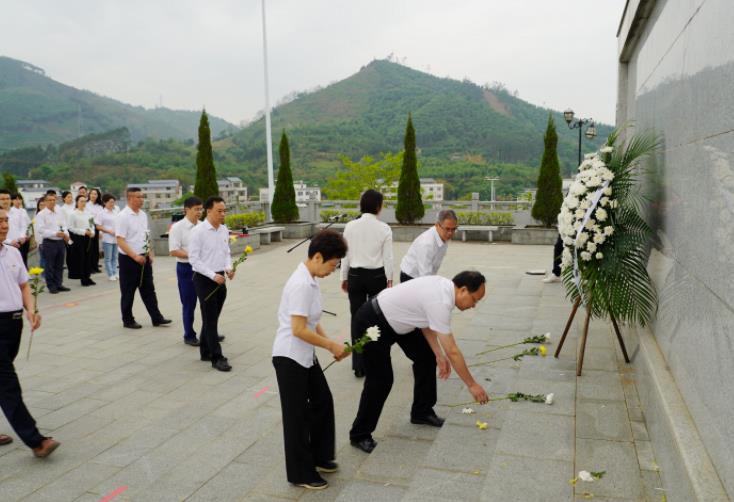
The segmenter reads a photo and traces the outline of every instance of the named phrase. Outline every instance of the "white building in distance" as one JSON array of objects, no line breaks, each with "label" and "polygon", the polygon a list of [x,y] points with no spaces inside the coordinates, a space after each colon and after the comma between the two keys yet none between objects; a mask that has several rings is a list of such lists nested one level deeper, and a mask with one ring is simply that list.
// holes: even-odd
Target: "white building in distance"
[{"label": "white building in distance", "polygon": [[224,200],[227,206],[235,205],[239,203],[247,202],[248,198],[248,193],[247,186],[244,185],[242,180],[238,177],[225,177],[225,178],[217,180],[219,194]]},{"label": "white building in distance", "polygon": [[[301,180],[297,180],[293,185],[296,197],[296,203],[304,203],[312,200],[321,201],[321,194],[320,187],[316,186],[309,186]],[[260,188],[259,191],[260,201],[268,201],[268,188]]]},{"label": "white building in distance", "polygon": [[150,180],[146,183],[129,183],[126,188],[131,188],[135,187],[140,188],[145,196],[144,209],[159,209],[172,207],[174,201],[182,196],[182,184],[177,180],[174,179],[170,180]]},{"label": "white building in distance", "polygon": [[55,190],[59,195],[61,191],[59,188],[51,185],[51,183],[46,180],[31,179],[29,180],[16,180],[16,185],[20,194],[23,198],[26,209],[34,210],[35,211],[38,199],[45,195],[48,190]]},{"label": "white building in distance", "polygon": [[[444,201],[444,184],[439,182],[432,178],[420,178],[420,184],[422,199],[425,200]],[[385,199],[397,199],[398,181],[394,181],[389,187],[385,186],[381,190]]]}]

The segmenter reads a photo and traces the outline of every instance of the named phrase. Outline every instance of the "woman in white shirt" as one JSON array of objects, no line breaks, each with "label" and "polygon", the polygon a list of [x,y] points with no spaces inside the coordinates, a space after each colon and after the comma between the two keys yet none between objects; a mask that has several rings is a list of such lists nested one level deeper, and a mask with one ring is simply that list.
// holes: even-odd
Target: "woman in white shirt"
[{"label": "woman in white shirt", "polygon": [[116,205],[116,198],[112,195],[108,193],[102,196],[102,202],[104,207],[97,222],[97,228],[101,233],[102,237],[104,260],[105,270],[110,281],[118,281],[117,259],[118,255],[117,242],[115,234],[115,219],[119,211]]},{"label": "woman in white shirt", "polygon": [[[61,194],[62,203],[61,207],[56,209],[64,216],[64,221],[67,228],[69,228],[71,215],[75,209],[74,195],[69,191],[62,191]],[[66,253],[65,258],[69,279],[80,279],[78,268],[72,260],[71,242],[70,244],[66,244]]]},{"label": "woman in white shirt", "polygon": [[290,483],[309,489],[323,489],[329,485],[318,472],[335,472],[339,466],[334,462],[335,452],[335,423],[332,394],[315,353],[316,346],[329,350],[336,360],[340,360],[347,356],[344,344],[328,338],[319,322],[322,313],[320,289],[316,279],[326,277],[334,271],[339,261],[346,254],[347,245],[341,235],[334,231],[324,230],[312,238],[308,251],[308,258],[297,267],[284,287],[278,312],[279,325],[273,347],[273,361],[278,383],[283,419],[285,457],[287,478]]},{"label": "woman in white shirt", "polygon": [[[382,208],[383,196],[380,192],[370,189],[362,194],[360,201],[361,218],[348,222],[343,233],[348,245],[347,256],[343,259],[341,268],[342,290],[348,293],[351,315],[354,316],[357,311],[368,299],[373,297],[386,288],[392,286],[393,262],[392,231],[386,223],[379,221],[378,216]],[[353,354],[352,366],[355,376],[359,378],[364,376],[364,367],[362,354]],[[363,335],[352,329],[351,337],[353,343]]]},{"label": "woman in white shirt", "polygon": [[99,189],[93,187],[88,194],[87,212],[90,212],[95,222],[95,229],[90,248],[90,258],[92,273],[97,273],[101,272],[99,265],[99,259],[100,255],[99,250],[99,239],[100,233],[99,229],[100,221],[100,217],[103,210],[102,195]]},{"label": "woman in white shirt", "polygon": [[[97,284],[91,278],[91,263],[90,259],[91,249],[91,240],[94,234],[94,220],[89,212],[85,211],[86,205],[86,197],[79,194],[76,198],[76,208],[71,214],[69,221],[69,231],[72,235],[72,243],[70,247],[70,251],[71,257],[69,263],[73,263],[83,286],[89,286]],[[71,268],[69,275],[71,278]]]}]

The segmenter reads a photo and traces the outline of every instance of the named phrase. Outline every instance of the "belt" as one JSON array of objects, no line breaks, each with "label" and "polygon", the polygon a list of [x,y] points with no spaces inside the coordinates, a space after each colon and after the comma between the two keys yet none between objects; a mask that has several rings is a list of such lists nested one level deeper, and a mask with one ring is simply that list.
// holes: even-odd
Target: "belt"
[{"label": "belt", "polygon": [[18,310],[16,311],[4,312],[0,312],[0,320],[17,320],[22,319],[22,310]]},{"label": "belt", "polygon": [[370,303],[375,314],[379,317],[383,319],[385,319],[385,317],[379,305],[378,301],[376,297],[373,297],[370,301]]}]

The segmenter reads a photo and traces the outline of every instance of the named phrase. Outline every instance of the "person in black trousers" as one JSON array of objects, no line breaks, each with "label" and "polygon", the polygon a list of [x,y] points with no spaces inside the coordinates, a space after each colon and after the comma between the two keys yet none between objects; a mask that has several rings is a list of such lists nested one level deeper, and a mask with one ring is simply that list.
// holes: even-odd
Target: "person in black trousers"
[{"label": "person in black trousers", "polygon": [[336,472],[339,466],[335,461],[335,424],[333,398],[321,367],[315,353],[316,346],[329,350],[337,361],[347,356],[345,345],[328,337],[319,322],[322,314],[320,289],[316,279],[330,275],[347,252],[346,242],[339,233],[325,229],[313,237],[309,246],[307,259],[298,265],[284,287],[278,311],[278,327],[273,347],[273,364],[276,373],[281,404],[287,481],[291,483],[312,490],[325,489],[329,484],[319,474]]},{"label": "person in black trousers", "polygon": [[[27,318],[33,330],[40,328],[41,318],[39,314],[34,313],[34,304],[27,271],[23,264],[21,254],[15,247],[3,244],[9,228],[8,213],[5,209],[0,209],[0,284],[6,287],[0,288],[0,406],[8,422],[36,457],[43,458],[51,454],[61,444],[52,438],[41,435],[32,416],[23,402],[21,388],[14,366],[14,360],[19,350],[23,325],[22,313],[25,308]],[[10,444],[13,440],[8,436],[0,433],[0,445]]]},{"label": "person in black trousers", "polygon": [[119,253],[119,264],[121,300],[121,311],[123,326],[130,329],[138,329],[143,328],[134,318],[132,309],[136,290],[140,290],[140,295],[152,321],[153,326],[162,326],[170,324],[171,320],[164,318],[159,309],[153,279],[152,265],[154,258],[154,254],[147,217],[142,208],[144,201],[144,195],[139,187],[129,187],[127,191],[127,207],[121,211],[117,218],[115,227]]},{"label": "person in black trousers", "polygon": [[552,273],[544,278],[541,282],[548,283],[554,283],[561,282],[561,266],[563,249],[564,245],[560,233],[554,245],[553,256],[553,264]]},{"label": "person in black trousers", "polygon": [[[375,190],[369,189],[362,194],[360,201],[361,218],[347,223],[343,234],[348,246],[347,256],[342,260],[341,268],[342,290],[348,293],[352,320],[351,339],[353,344],[364,334],[357,331],[353,321],[355,313],[368,299],[375,296],[387,287],[392,287],[393,261],[392,232],[389,226],[379,220],[378,216],[382,209],[383,195]],[[356,377],[364,377],[364,369],[362,354],[354,353],[352,357],[352,368]]]},{"label": "person in black trousers", "polygon": [[55,294],[71,290],[63,285],[63,269],[66,250],[66,245],[70,240],[67,228],[67,218],[56,205],[56,192],[50,189],[45,196],[46,206],[36,217],[38,232],[43,240],[42,252],[45,265],[44,274],[47,288],[50,294]]}]

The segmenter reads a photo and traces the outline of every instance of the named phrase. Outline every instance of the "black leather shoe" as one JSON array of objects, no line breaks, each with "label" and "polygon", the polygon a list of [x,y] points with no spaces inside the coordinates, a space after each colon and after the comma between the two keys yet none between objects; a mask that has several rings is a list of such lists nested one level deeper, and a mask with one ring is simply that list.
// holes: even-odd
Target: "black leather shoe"
[{"label": "black leather shoe", "polygon": [[295,483],[295,486],[303,487],[304,488],[314,490],[320,490],[324,489],[328,487],[328,483],[325,479],[319,478],[320,479],[305,483]]},{"label": "black leather shoe", "polygon": [[71,291],[70,288],[64,287],[65,286],[60,286],[57,291],[62,292],[66,292]]},{"label": "black leather shoe", "polygon": [[444,420],[436,415],[431,415],[420,417],[411,417],[411,423],[416,424],[428,425],[435,427],[442,427]]},{"label": "black leather shoe", "polygon": [[130,329],[141,329],[142,327],[140,324],[134,321],[129,323],[124,323],[124,327]]},{"label": "black leather shoe", "polygon": [[229,364],[226,358],[222,358],[212,363],[212,367],[218,370],[223,372],[227,372],[231,370],[232,368]]},{"label": "black leather shoe", "polygon": [[153,326],[157,326],[156,327],[170,324],[173,322],[169,319],[166,319],[164,318],[153,322]]},{"label": "black leather shoe", "polygon": [[364,370],[358,369],[354,370],[354,372],[355,378],[363,378],[365,375]]},{"label": "black leather shoe", "polygon": [[225,336],[223,335],[218,335],[218,341],[221,342],[225,340]]},{"label": "black leather shoe", "polygon": [[184,338],[184,343],[191,346],[198,347],[200,344],[199,340],[195,338],[190,339],[186,338]]},{"label": "black leather shoe", "polygon": [[358,441],[356,440],[350,440],[350,444],[355,447],[363,451],[368,454],[372,452],[378,443],[371,438],[366,438]]},{"label": "black leather shoe", "polygon": [[338,471],[339,467],[338,463],[331,461],[321,462],[316,465],[316,470],[320,472],[329,473],[333,473]]}]

